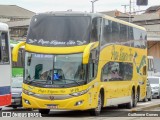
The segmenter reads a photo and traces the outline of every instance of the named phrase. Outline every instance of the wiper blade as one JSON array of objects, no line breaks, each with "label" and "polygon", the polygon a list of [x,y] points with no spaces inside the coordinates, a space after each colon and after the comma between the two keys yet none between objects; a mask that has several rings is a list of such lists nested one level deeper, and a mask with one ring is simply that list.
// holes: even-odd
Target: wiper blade
[{"label": "wiper blade", "polygon": [[80,86],[80,83],[75,80],[67,79],[65,79],[65,81],[68,80],[68,81],[72,81]]},{"label": "wiper blade", "polygon": [[38,80],[34,79],[30,81],[26,80],[27,83],[30,84]]}]

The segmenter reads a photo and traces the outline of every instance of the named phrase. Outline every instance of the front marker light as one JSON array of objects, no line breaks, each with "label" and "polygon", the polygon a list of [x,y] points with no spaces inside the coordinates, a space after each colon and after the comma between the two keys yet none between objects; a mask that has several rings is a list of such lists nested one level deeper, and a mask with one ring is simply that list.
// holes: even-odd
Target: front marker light
[{"label": "front marker light", "polygon": [[76,102],[74,106],[78,106],[82,104],[83,102],[84,101],[79,101],[77,102]]},{"label": "front marker light", "polygon": [[24,102],[29,105],[30,105],[30,104],[29,100],[24,99]]}]

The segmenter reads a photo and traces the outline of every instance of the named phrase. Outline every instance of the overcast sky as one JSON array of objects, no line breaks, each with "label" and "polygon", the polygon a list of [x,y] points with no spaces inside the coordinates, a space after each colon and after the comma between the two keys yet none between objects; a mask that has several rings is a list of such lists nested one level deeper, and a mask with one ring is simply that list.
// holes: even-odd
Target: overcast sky
[{"label": "overcast sky", "polygon": [[[5,5],[17,5],[19,6],[27,9],[37,13],[41,12],[52,11],[65,11],[69,9],[71,9],[74,11],[84,11],[91,12],[91,0],[0,0],[0,4]],[[116,9],[121,11],[124,12],[124,7],[121,5],[128,5],[130,0],[97,0],[99,1],[95,2],[95,10],[96,12],[105,11],[116,10]],[[134,6],[134,9],[137,10],[143,10],[153,5],[160,5],[160,0],[148,0],[148,6],[144,7],[140,7],[136,6],[136,0],[132,0],[132,6]],[[129,8],[127,8],[127,11],[129,11]]]}]

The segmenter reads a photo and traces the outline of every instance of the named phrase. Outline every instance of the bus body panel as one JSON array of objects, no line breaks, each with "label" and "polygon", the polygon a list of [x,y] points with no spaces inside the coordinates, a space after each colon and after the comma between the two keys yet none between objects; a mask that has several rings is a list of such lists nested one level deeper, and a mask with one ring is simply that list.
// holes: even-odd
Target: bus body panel
[{"label": "bus body panel", "polygon": [[[113,101],[117,101],[119,98],[121,102],[118,103],[127,103],[127,101],[129,101],[129,97],[131,100],[131,92],[133,87],[135,87],[137,91],[139,85],[140,87],[140,100],[144,98],[146,95],[146,86],[145,88],[146,82],[146,75],[143,75],[143,67],[146,66],[146,58],[145,53],[146,55],[146,51],[145,49],[141,49],[119,45],[113,44],[115,45],[109,45],[102,49],[101,50],[100,54],[99,69],[98,71],[102,73],[104,65],[110,62],[116,63],[130,63],[133,65],[133,69],[132,78],[129,80],[123,80],[107,81],[109,80],[103,81],[102,79],[104,78],[100,78],[102,81],[103,82],[106,93],[105,94],[105,105],[107,106],[111,105],[115,105]],[[134,57],[136,53],[137,55],[138,53],[137,57]],[[112,66],[113,72],[115,68]],[[105,76],[106,78],[110,76]],[[112,101],[113,103],[109,102]],[[124,98],[125,100],[122,99]],[[128,100],[126,100],[127,98]]]},{"label": "bus body panel", "polygon": [[[97,106],[98,96],[100,89],[100,85],[98,81],[97,82],[93,81],[94,82],[91,82],[87,85],[77,87],[67,88],[60,88],[54,89],[46,88],[42,88],[31,86],[24,84],[23,85],[23,92],[22,96],[23,100],[22,99],[23,107],[28,108],[40,108],[47,109],[48,106],[46,105],[57,105],[58,108],[54,108],[56,109],[60,109],[64,110],[68,109],[77,110],[84,110],[94,108]],[[70,95],[76,92],[80,92],[87,89],[89,89],[87,93],[83,95],[77,96]],[[30,91],[30,92],[34,93],[33,95],[29,95],[24,92],[24,90]],[[75,105],[75,104],[80,101],[82,101],[82,104],[80,105]],[[41,95],[41,99],[33,96],[37,95]],[[30,104],[29,104],[24,101],[28,100]],[[68,97],[65,99],[66,96],[70,96]],[[53,100],[50,99],[53,97]]]},{"label": "bus body panel", "polygon": [[[50,105],[56,109],[82,110],[96,108],[98,104],[98,97],[102,91],[103,97],[103,107],[107,106],[123,104],[124,103],[129,103],[131,100],[131,95],[134,90],[135,94],[139,94],[139,100],[143,99],[146,95],[146,72],[147,64],[146,66],[147,52],[147,48],[137,48],[133,46],[132,47],[128,45],[124,45],[120,43],[116,42],[111,44],[108,43],[104,46],[100,45],[94,49],[98,49],[99,54],[97,62],[98,68],[96,76],[86,84],[84,85],[77,85],[76,87],[64,88],[55,88],[49,87],[51,88],[37,87],[33,86],[29,81],[23,84],[23,92],[22,97],[23,107],[28,108],[49,109]],[[28,52],[40,54],[50,54],[57,55],[83,53],[87,45],[75,46],[63,46],[56,47],[58,46],[49,47],[41,45],[33,45],[29,43],[26,43],[25,46],[26,51]],[[101,17],[127,26],[128,27],[139,29],[145,32],[145,29],[136,25],[131,24],[111,17],[102,15]],[[72,95],[86,91],[87,90],[84,94],[77,96]],[[121,70],[120,66],[126,69]],[[129,41],[134,44],[134,40]],[[91,54],[92,48],[88,54]],[[101,38],[99,42],[102,42]],[[37,20],[35,18],[35,23]],[[118,37],[117,41],[120,39]],[[114,79],[111,78],[114,76]],[[99,34],[100,35],[103,33]],[[124,73],[125,70],[125,75]],[[27,60],[26,63],[27,64]]]}]

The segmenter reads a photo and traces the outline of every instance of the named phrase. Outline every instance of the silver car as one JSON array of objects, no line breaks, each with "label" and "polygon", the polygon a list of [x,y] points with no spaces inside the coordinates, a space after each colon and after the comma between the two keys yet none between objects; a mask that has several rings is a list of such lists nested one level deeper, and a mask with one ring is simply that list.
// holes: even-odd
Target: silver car
[{"label": "silver car", "polygon": [[10,106],[7,107],[10,107],[17,108],[18,107],[22,107],[22,95],[21,97],[22,91],[22,86],[23,78],[12,78],[13,82],[12,80],[12,86],[11,90],[12,94],[12,102]]},{"label": "silver car", "polygon": [[155,98],[160,98],[160,77],[156,77],[152,76],[153,77],[148,77],[148,79],[151,85],[152,91],[152,97]]}]

